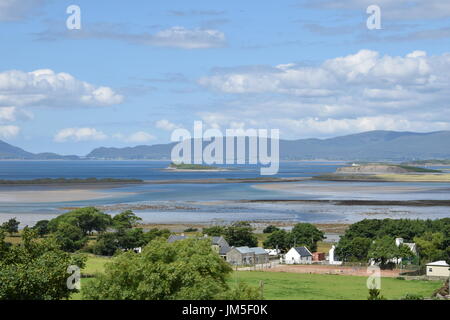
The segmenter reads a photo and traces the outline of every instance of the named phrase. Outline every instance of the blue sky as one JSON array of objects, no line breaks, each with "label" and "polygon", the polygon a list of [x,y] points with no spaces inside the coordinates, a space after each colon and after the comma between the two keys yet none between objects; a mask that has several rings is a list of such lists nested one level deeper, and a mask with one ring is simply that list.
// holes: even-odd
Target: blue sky
[{"label": "blue sky", "polygon": [[[283,139],[322,138],[377,129],[405,131],[423,131],[450,130],[450,3],[445,0],[413,1],[402,0],[280,1],[125,1],[0,0],[0,36],[3,44],[0,53],[0,139],[33,152],[53,151],[58,153],[84,155],[97,146],[130,146],[168,142],[172,130],[178,127],[191,129],[195,120],[203,120],[206,126],[224,129],[237,127],[279,129]],[[381,13],[381,30],[368,30],[366,8],[372,4],[380,5]],[[66,7],[77,4],[81,10],[81,30],[68,30]]]}]

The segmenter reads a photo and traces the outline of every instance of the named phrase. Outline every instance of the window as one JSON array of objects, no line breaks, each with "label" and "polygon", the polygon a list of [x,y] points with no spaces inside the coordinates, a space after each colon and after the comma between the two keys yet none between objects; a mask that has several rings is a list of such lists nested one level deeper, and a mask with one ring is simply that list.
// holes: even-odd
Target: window
[{"label": "window", "polygon": [[432,268],[431,267],[427,270],[430,272],[432,272]]}]

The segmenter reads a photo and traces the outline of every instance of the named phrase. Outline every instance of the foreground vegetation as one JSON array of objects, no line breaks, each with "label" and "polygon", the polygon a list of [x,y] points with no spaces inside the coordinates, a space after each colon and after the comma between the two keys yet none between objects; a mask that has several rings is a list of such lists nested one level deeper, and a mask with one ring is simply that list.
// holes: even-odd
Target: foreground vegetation
[{"label": "foreground vegetation", "polygon": [[[172,232],[164,229],[143,230],[139,225],[141,219],[129,210],[113,216],[104,213],[95,208],[89,207],[70,211],[49,221],[41,220],[32,228],[18,230],[19,222],[14,218],[0,225],[0,299],[134,299],[138,300],[207,299],[323,299],[367,299],[366,277],[344,276],[286,274],[270,272],[233,272],[231,268],[211,247],[211,239],[202,235],[222,236],[233,246],[256,246],[262,242],[266,248],[278,248],[285,252],[293,246],[307,246],[312,251],[327,249],[323,243],[324,234],[313,225],[306,223],[298,223],[288,232],[271,225],[265,228],[262,235],[257,236],[249,223],[239,222],[226,226],[215,226],[203,229],[203,234],[194,229],[186,229],[192,233],[192,238],[171,243],[166,240]],[[345,261],[366,264],[370,258],[382,267],[388,267],[388,262],[394,258],[402,258],[404,263],[419,265],[436,260],[450,260],[450,217],[438,220],[363,220],[350,226],[336,247],[336,255]],[[429,297],[441,283],[384,279],[381,292],[376,294],[391,299],[399,299],[406,295]],[[81,293],[67,287],[68,267],[73,265],[82,267],[83,288]],[[396,246],[394,240],[397,236],[416,244],[420,259],[406,246]]]},{"label": "foreground vegetation", "polygon": [[[238,271],[233,274],[233,283],[243,282],[252,286],[258,286],[262,280],[264,284],[264,297],[269,300],[366,300],[368,296],[368,292],[366,284],[367,277],[338,275],[307,274],[272,272],[248,271]],[[403,299],[407,294],[425,297],[430,297],[434,291],[442,286],[442,281],[408,281],[392,278],[382,278],[381,285],[381,292],[384,297],[388,299]]]},{"label": "foreground vegetation", "polygon": [[[295,273],[254,271],[235,271],[226,279],[227,283],[230,288],[235,288],[240,285],[245,284],[252,288],[258,288],[259,292],[262,292],[265,299],[272,300],[366,300],[368,296],[368,291],[366,285],[367,277],[340,275],[304,274]],[[388,299],[404,299],[407,295],[427,298],[431,296],[433,292],[442,286],[442,281],[403,280],[392,278],[382,278],[381,285],[381,292],[384,297]],[[105,271],[105,264],[113,260],[109,258],[94,256],[90,256],[86,262],[86,266],[81,273],[84,275],[92,275],[92,271],[101,272]],[[89,287],[94,280],[93,278],[83,278],[81,292],[72,295],[71,299],[76,300],[82,300],[84,287]],[[264,286],[261,288],[261,281]]]}]

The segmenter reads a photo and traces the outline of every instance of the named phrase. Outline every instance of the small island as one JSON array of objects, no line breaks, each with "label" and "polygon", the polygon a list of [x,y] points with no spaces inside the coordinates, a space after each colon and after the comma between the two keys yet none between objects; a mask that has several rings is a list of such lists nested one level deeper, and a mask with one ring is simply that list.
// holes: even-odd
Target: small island
[{"label": "small island", "polygon": [[400,164],[370,163],[362,164],[354,163],[350,166],[338,168],[335,173],[317,176],[313,178],[317,180],[341,181],[394,182],[450,182],[450,174],[446,174],[439,170],[435,170],[421,167],[417,167]]},{"label": "small island", "polygon": [[197,164],[187,164],[181,163],[177,164],[172,162],[166,170],[181,171],[193,172],[200,171],[212,171],[216,172],[223,171],[229,171],[226,169],[216,167]]},{"label": "small island", "polygon": [[435,159],[432,159],[428,160],[418,160],[404,163],[405,165],[420,166],[450,166],[450,160]]}]

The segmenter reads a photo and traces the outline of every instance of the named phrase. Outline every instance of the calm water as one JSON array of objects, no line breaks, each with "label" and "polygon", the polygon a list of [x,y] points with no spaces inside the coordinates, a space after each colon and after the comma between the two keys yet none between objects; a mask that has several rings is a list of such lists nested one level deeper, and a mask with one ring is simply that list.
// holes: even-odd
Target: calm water
[{"label": "calm water", "polygon": [[[0,222],[15,216],[24,224],[31,225],[40,219],[49,219],[65,211],[63,207],[98,206],[109,206],[117,204],[142,205],[159,205],[158,209],[145,209],[136,211],[146,222],[163,223],[198,223],[224,221],[251,220],[329,222],[350,222],[369,217],[382,218],[386,217],[435,218],[450,216],[450,208],[444,207],[417,208],[413,207],[338,206],[332,205],[272,203],[241,203],[236,200],[291,199],[348,199],[403,200],[450,199],[450,183],[374,183],[306,181],[296,184],[295,192],[276,190],[263,190],[250,183],[226,184],[197,184],[131,185],[103,190],[114,196],[110,198],[85,201],[60,202],[42,203],[28,203],[0,202]],[[164,171],[170,162],[155,161],[0,161],[0,179],[11,180],[24,180],[42,178],[132,178],[146,180],[167,180],[221,178],[260,178],[258,166],[234,166],[223,172],[174,172]],[[341,162],[281,162],[278,177],[307,177],[336,171],[337,167],[345,165]],[[30,187],[0,187],[0,193],[5,190],[44,190],[53,188],[47,187],[28,186]],[[106,211],[114,214],[117,210],[110,208]]]}]

